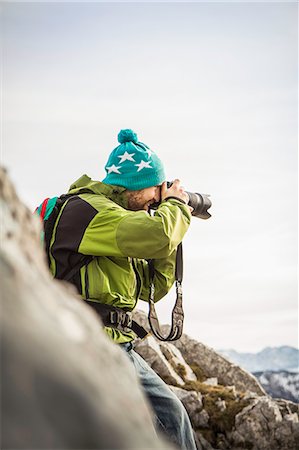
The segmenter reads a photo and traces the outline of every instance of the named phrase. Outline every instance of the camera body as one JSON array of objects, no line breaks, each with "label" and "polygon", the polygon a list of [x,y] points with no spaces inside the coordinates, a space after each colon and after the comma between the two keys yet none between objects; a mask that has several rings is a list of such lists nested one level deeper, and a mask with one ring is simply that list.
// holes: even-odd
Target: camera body
[{"label": "camera body", "polygon": [[[212,202],[207,194],[195,193],[185,191],[188,195],[189,196],[189,200],[188,205],[193,208],[192,215],[192,216],[200,218],[205,220],[211,217],[211,215],[208,211],[208,209],[212,206]],[[152,205],[151,204],[151,209],[156,209],[159,205],[161,203],[156,203]],[[167,181],[167,188],[171,188],[172,182]]]},{"label": "camera body", "polygon": [[[208,210],[212,205],[212,203],[209,197],[209,195],[205,194],[198,193],[194,193],[186,191],[189,197],[189,200],[188,205],[193,208],[192,215],[192,216],[200,218],[205,220],[211,217],[211,215],[208,211]],[[167,188],[171,188],[172,182],[167,182]]]}]

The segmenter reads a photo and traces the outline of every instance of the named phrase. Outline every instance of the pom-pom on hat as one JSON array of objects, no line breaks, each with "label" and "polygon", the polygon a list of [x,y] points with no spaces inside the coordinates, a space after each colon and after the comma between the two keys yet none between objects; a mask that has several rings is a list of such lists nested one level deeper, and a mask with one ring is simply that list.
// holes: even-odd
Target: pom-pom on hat
[{"label": "pom-pom on hat", "polygon": [[118,142],[120,143],[111,153],[105,168],[107,174],[103,181],[103,183],[125,187],[130,190],[138,190],[161,184],[166,179],[163,164],[154,151],[150,149],[147,145],[138,141],[137,133],[130,129],[122,129],[118,135]]}]

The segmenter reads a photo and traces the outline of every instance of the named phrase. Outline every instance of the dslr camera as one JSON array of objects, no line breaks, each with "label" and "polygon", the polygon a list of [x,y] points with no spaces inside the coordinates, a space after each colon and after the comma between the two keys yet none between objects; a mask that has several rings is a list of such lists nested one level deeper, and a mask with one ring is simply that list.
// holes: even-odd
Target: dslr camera
[{"label": "dslr camera", "polygon": [[[208,210],[212,205],[212,203],[209,197],[211,197],[210,196],[206,194],[196,193],[185,191],[188,195],[189,196],[189,200],[188,205],[193,208],[192,215],[192,216],[197,217],[203,219],[208,219],[212,216],[211,215],[208,211]],[[152,209],[156,209],[159,205],[161,203],[156,203],[152,205],[151,206]],[[170,188],[173,183],[174,182],[171,182],[167,181],[167,188]]]}]

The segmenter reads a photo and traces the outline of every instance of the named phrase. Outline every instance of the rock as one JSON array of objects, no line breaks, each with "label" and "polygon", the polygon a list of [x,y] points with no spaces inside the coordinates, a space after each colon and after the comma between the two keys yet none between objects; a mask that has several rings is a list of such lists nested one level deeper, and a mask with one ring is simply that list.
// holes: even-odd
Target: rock
[{"label": "rock", "polygon": [[[142,356],[159,375],[161,378],[169,384],[176,385],[184,385],[185,381],[196,381],[196,376],[189,365],[185,361],[180,351],[172,343],[168,342],[159,341],[150,335],[145,339],[136,339],[134,346],[134,350]],[[135,310],[133,315],[135,320],[146,329],[150,331],[147,317],[143,311]]]},{"label": "rock", "polygon": [[[173,343],[183,356],[185,363],[192,367],[194,373],[199,375],[198,381],[184,379],[187,383],[179,388],[171,387],[184,404],[189,414],[197,436],[199,449],[232,449],[236,450],[246,448],[261,450],[288,450],[299,450],[298,414],[299,405],[292,402],[281,400],[276,401],[267,396],[255,378],[244,370],[217,354],[214,350],[183,335],[181,339]],[[164,356],[173,364],[173,359],[167,343],[162,351]],[[146,326],[146,317],[141,314],[138,319]],[[168,326],[163,326],[164,332],[168,332]],[[200,393],[200,402],[197,396],[196,393]],[[158,342],[160,349],[162,343]]]},{"label": "rock", "polygon": [[223,450],[230,449],[231,447],[229,442],[225,435],[221,433],[220,432],[217,436],[216,447],[217,445],[217,450]]},{"label": "rock", "polygon": [[180,351],[172,344],[168,342],[162,342],[159,344],[162,352],[167,360],[184,381],[193,381],[197,380],[196,376],[190,367],[186,362],[183,357]]},{"label": "rock", "polygon": [[215,377],[211,378],[209,378],[204,381],[203,384],[204,384],[212,386],[217,386],[218,382],[218,379]]},{"label": "rock", "polygon": [[134,370],[124,352],[110,341],[102,330],[102,325],[98,317],[75,293],[74,289],[66,283],[55,281],[50,276],[40,244],[40,222],[19,200],[3,169],[0,169],[1,235],[0,269],[1,293],[1,377],[2,387],[1,410],[2,430],[1,449],[33,449],[37,450],[56,449],[157,449],[173,447],[157,436],[152,425],[152,413],[140,387]]},{"label": "rock", "polygon": [[289,420],[290,422],[297,423],[299,422],[298,415],[297,413],[289,413],[291,414],[286,414],[284,417],[285,420]]},{"label": "rock", "polygon": [[230,435],[235,445],[242,447],[246,444],[251,443],[253,449],[265,450],[268,449],[279,449],[283,450],[298,449],[299,437],[299,425],[297,420],[287,420],[283,417],[277,404],[267,396],[254,399],[252,403],[236,416],[235,423],[235,431]]},{"label": "rock", "polygon": [[278,405],[283,417],[286,415],[289,415],[295,413],[298,415],[299,415],[299,405],[298,403],[290,402],[292,401],[278,400],[276,398],[276,402]]},{"label": "rock", "polygon": [[[184,378],[187,384],[171,388],[181,400],[187,409],[197,436],[199,449],[209,450],[216,449],[221,450],[229,449],[240,450],[246,448],[257,450],[299,450],[298,414],[299,406],[292,402],[281,400],[276,401],[267,396],[255,378],[244,370],[231,363],[211,349],[183,335],[181,339],[172,344],[156,342],[164,355],[177,371],[177,366],[174,362],[172,347],[174,344],[182,355],[185,363],[192,367],[194,374],[199,373],[198,381],[186,380],[181,369],[182,378]],[[138,315],[138,320],[146,327],[146,317],[143,313]],[[162,327],[166,333],[169,327]]]},{"label": "rock", "polygon": [[215,450],[209,442],[203,437],[201,433],[198,432],[196,433],[197,441],[198,450]]},{"label": "rock", "polygon": [[151,335],[145,339],[137,341],[134,346],[134,350],[142,356],[152,368],[167,384],[174,385],[184,385],[184,380],[176,372],[172,366],[168,361],[162,352],[159,344]]},{"label": "rock", "polygon": [[260,397],[259,395],[255,393],[250,391],[246,391],[244,396],[243,399],[246,400],[258,399]]},{"label": "rock", "polygon": [[209,421],[210,417],[206,410],[202,410],[198,415],[197,421],[198,425],[198,428],[202,428],[201,429],[205,428],[209,428]]},{"label": "rock", "polygon": [[146,313],[140,310],[136,309],[133,312],[133,319],[136,321],[150,333],[151,333],[151,331]]},{"label": "rock", "polygon": [[224,400],[220,400],[222,399],[220,398],[219,397],[215,403],[216,407],[222,412],[226,410],[226,404]]},{"label": "rock", "polygon": [[182,402],[186,409],[188,413],[192,423],[193,427],[197,428],[202,426],[202,422],[200,418],[200,414],[203,406],[201,394],[195,391],[186,391],[183,389],[172,386],[170,386],[171,389],[177,396]]},{"label": "rock", "polygon": [[198,342],[183,334],[179,340],[174,342],[174,345],[179,349],[187,363],[192,366],[197,365],[203,370],[206,375],[206,378],[217,377],[219,385],[234,385],[237,390],[245,392],[249,390],[259,395],[265,395],[265,392],[253,375],[250,374],[241,368],[231,363],[212,349]]},{"label": "rock", "polygon": [[227,390],[230,391],[235,399],[238,397],[237,390],[236,392],[236,387],[234,386],[226,386]]},{"label": "rock", "polygon": [[[254,376],[227,360],[212,349],[198,342],[183,334],[181,338],[171,344],[158,342],[160,347],[171,345],[176,347],[184,361],[188,366],[196,367],[200,368],[201,372],[205,374],[205,378],[202,382],[215,385],[219,383],[223,385],[234,386],[235,389],[245,392],[249,391],[261,395],[265,395],[266,393]],[[150,332],[146,314],[142,311],[138,310],[134,312],[134,319],[143,326]],[[169,330],[169,325],[161,327],[166,335]],[[194,369],[190,377],[185,380],[194,381]]]}]

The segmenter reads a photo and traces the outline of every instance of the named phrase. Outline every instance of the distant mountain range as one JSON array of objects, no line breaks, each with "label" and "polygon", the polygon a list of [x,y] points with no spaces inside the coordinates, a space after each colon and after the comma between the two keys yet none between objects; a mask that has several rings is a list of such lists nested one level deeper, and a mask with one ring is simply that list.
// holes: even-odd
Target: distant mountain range
[{"label": "distant mountain range", "polygon": [[218,353],[222,355],[227,359],[248,371],[252,373],[256,372],[271,371],[278,371],[299,372],[299,350],[293,347],[287,346],[282,346],[280,347],[268,347],[257,353],[241,353],[231,349],[227,350],[218,350]]},{"label": "distant mountain range", "polygon": [[241,353],[234,350],[219,350],[217,352],[233,363],[252,373],[258,380],[268,394],[275,398],[281,398],[299,403],[299,350],[293,347],[286,346],[280,347],[268,347],[257,353]]},{"label": "distant mountain range", "polygon": [[281,398],[292,401],[298,403],[299,401],[299,373],[291,373],[287,371],[281,371],[277,372],[270,371],[266,371],[262,372],[258,372],[253,374],[264,388],[266,392],[274,398]]}]

